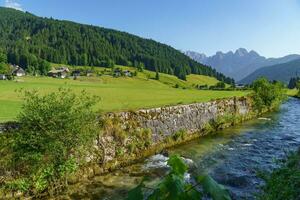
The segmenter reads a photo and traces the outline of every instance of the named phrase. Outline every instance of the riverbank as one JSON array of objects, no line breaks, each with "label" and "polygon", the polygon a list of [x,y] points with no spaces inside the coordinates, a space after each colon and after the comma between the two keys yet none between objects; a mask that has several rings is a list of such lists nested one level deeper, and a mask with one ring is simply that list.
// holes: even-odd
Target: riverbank
[{"label": "riverbank", "polygon": [[[198,169],[194,171],[196,176],[199,173],[207,173],[213,177],[217,182],[225,186],[230,190],[232,199],[245,199],[254,200],[264,182],[257,174],[258,171],[271,171],[279,167],[275,160],[287,158],[286,152],[291,151],[295,151],[300,144],[300,129],[299,125],[300,121],[300,103],[297,99],[291,98],[282,105],[280,111],[270,112],[265,114],[261,117],[241,123],[188,142],[184,144],[174,146],[167,150],[169,155],[178,154],[194,163]],[[62,199],[105,199],[116,200],[125,199],[128,191],[138,185],[144,176],[151,177],[151,181],[159,181],[160,179],[168,169],[165,163],[168,157],[165,153],[151,156],[127,167],[123,167],[110,173],[95,176],[72,185],[69,185],[69,189]]]},{"label": "riverbank", "polygon": [[[280,111],[266,113],[261,118],[245,121],[245,122],[213,133],[180,145],[177,145],[168,149],[169,155],[178,154],[192,161],[197,168],[194,171],[196,175],[204,172],[209,174],[219,183],[225,186],[230,190],[231,197],[234,199],[245,199],[254,200],[264,182],[261,178],[257,176],[257,171],[265,171],[269,172],[279,167],[275,160],[287,158],[286,152],[291,151],[295,151],[300,144],[300,103],[297,99],[291,98],[282,105]],[[157,154],[127,167],[123,167],[110,173],[98,175],[69,186],[69,190],[65,196],[65,199],[102,199],[119,200],[125,198],[128,191],[140,183],[144,176],[149,177],[151,182],[160,180],[160,178],[168,169],[165,163],[168,158],[166,154]]]},{"label": "riverbank", "polygon": [[280,168],[276,169],[271,173],[266,175],[267,174],[261,175],[267,184],[262,188],[263,192],[259,198],[259,199],[264,200],[284,200],[288,199],[292,200],[296,200],[300,198],[300,147],[299,150],[290,154],[287,158],[281,161],[282,162]]},{"label": "riverbank", "polygon": [[98,139],[95,152],[101,152],[101,157],[96,157],[100,154],[93,154],[87,159],[92,160],[89,165],[78,172],[77,175],[70,177],[70,182],[75,183],[83,179],[83,174],[86,179],[97,175],[104,174],[140,161],[147,157],[160,152],[165,149],[167,149],[213,133],[218,130],[224,129],[230,127],[248,120],[256,118],[260,115],[271,110],[265,110],[259,113],[253,109],[253,101],[251,97],[237,97],[217,100],[206,103],[198,103],[194,104],[160,108],[145,110],[141,110],[134,112],[111,113],[102,118],[104,126],[102,132],[102,136]]},{"label": "riverbank", "polygon": [[286,93],[287,95],[291,97],[300,98],[299,94],[299,90],[297,89],[288,89]]},{"label": "riverbank", "polygon": [[86,160],[88,164],[80,167],[78,171],[67,178],[70,185],[93,177],[97,175],[103,174],[137,162],[151,155],[158,153],[164,149],[172,147],[212,133],[217,130],[223,129],[257,116],[257,113],[253,111],[253,107],[252,98],[248,96],[246,97],[238,97],[216,100],[205,103],[196,103],[187,105],[183,105],[128,112],[110,113],[102,116],[100,120],[103,129],[98,131],[101,133],[95,141],[95,144]]},{"label": "riverbank", "polygon": [[[105,115],[100,119],[102,126],[102,130],[99,130],[100,134],[95,143],[94,147],[86,159],[88,164],[83,167],[73,176],[69,177],[69,182],[74,183],[80,181],[84,178],[88,178],[97,175],[109,172],[114,170],[137,162],[144,158],[176,145],[185,143],[192,140],[212,133],[217,130],[225,128],[255,117],[258,115],[254,112],[252,98],[248,96],[246,97],[239,97],[220,99],[204,103],[199,103],[141,110],[129,112],[109,113]],[[4,128],[12,126],[13,122]]]}]

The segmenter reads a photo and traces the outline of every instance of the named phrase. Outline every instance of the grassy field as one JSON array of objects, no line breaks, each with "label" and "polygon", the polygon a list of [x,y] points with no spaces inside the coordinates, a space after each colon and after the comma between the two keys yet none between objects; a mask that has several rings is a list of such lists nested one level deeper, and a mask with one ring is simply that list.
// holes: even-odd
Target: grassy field
[{"label": "grassy field", "polygon": [[[160,82],[168,85],[173,86],[177,85],[182,88],[194,88],[195,85],[203,85],[208,84],[206,85],[210,86],[214,85],[219,82],[216,78],[207,76],[191,74],[187,76],[187,81],[183,81],[172,75],[161,73],[160,74]],[[96,72],[110,71],[112,69],[108,68],[95,67],[85,66],[71,66],[63,64],[59,64],[51,63],[52,67],[66,66],[73,70],[78,69],[85,71],[83,70],[92,70]],[[143,71],[138,73],[138,78],[144,79],[153,78],[155,77],[155,72],[146,70]],[[123,70],[135,71],[136,69],[132,67],[128,67],[117,65],[115,65],[115,68],[120,68]]]},{"label": "grassy field", "polygon": [[287,91],[287,95],[290,96],[296,96],[298,94],[298,90],[296,89],[288,89]]},{"label": "grassy field", "polygon": [[[100,77],[80,77],[76,80],[68,79],[58,79],[46,77],[25,77],[19,78],[13,81],[0,81],[0,121],[14,120],[21,108],[22,100],[21,93],[17,91],[21,89],[30,90],[34,89],[44,94],[51,91],[54,91],[61,87],[71,88],[74,92],[78,93],[85,89],[88,93],[100,96],[102,100],[98,103],[97,108],[105,112],[110,111],[133,110],[141,108],[147,108],[168,105],[186,104],[196,102],[204,102],[213,99],[234,96],[241,96],[246,94],[246,92],[236,91],[217,91],[199,90],[193,89],[193,85],[198,84],[206,84],[213,85],[218,81],[214,78],[197,75],[188,75],[187,81],[183,81],[173,76],[161,73],[159,81],[151,79],[156,73],[146,71],[142,73],[139,73],[137,77],[131,78],[127,77],[113,78],[115,77],[105,75]],[[179,88],[174,88],[175,83],[181,86]]]}]

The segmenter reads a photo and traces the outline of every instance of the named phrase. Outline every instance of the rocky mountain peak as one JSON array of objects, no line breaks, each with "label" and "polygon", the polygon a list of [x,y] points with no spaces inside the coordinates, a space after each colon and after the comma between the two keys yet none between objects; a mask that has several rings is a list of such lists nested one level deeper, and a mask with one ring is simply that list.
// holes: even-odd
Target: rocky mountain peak
[{"label": "rocky mountain peak", "polygon": [[248,51],[244,48],[240,48],[236,50],[235,55],[240,56],[244,56],[248,54]]},{"label": "rocky mountain peak", "polygon": [[197,57],[195,56],[186,54],[195,60],[199,62],[213,67],[218,71],[223,73],[228,76],[233,78],[238,81],[244,78],[256,70],[263,67],[286,62],[293,60],[300,57],[299,55],[290,55],[280,58],[266,58],[260,55],[256,51],[252,50],[248,52],[245,48],[240,48],[233,52],[231,51],[224,53],[220,51],[216,52],[216,54],[212,56],[207,57],[203,58],[204,57],[198,56],[203,54],[196,53]]}]

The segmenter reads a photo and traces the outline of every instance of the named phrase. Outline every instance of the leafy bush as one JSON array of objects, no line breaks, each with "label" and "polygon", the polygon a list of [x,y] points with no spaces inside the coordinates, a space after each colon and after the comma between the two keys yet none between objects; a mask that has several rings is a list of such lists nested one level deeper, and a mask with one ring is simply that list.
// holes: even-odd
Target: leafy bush
[{"label": "leafy bush", "polygon": [[5,62],[0,62],[0,74],[9,74],[10,69],[8,64],[4,63]]},{"label": "leafy bush", "polygon": [[64,186],[66,177],[75,171],[77,166],[85,162],[85,156],[89,149],[92,145],[95,137],[99,130],[96,115],[93,111],[93,107],[98,100],[98,97],[90,97],[84,92],[78,95],[67,89],[59,89],[59,91],[45,95],[41,95],[34,91],[32,92],[26,91],[22,111],[18,117],[20,128],[11,133],[1,135],[0,142],[0,164],[8,171],[12,174],[11,179],[4,184],[15,186],[12,189],[38,194],[45,191],[53,190],[59,186]]},{"label": "leafy bush", "polygon": [[281,167],[275,170],[270,174],[264,172],[262,178],[266,181],[266,185],[262,188],[263,192],[259,197],[259,199],[264,200],[294,200],[299,199],[300,195],[300,189],[299,191],[300,185],[300,151],[297,153],[292,153],[285,162],[283,162]]},{"label": "leafy bush", "polygon": [[253,88],[254,93],[253,95],[255,108],[259,111],[263,111],[261,110],[266,109],[274,108],[278,107],[281,103],[286,97],[283,84],[279,82],[270,83],[267,79],[263,78],[260,78],[253,82],[252,88]]},{"label": "leafy bush", "polygon": [[216,88],[221,89],[225,89],[226,88],[226,84],[223,82],[221,81],[216,84]]},{"label": "leafy bush", "polygon": [[[201,199],[205,195],[209,195],[212,199],[217,200],[231,200],[228,191],[222,186],[215,182],[212,178],[207,175],[200,176],[196,177],[197,185],[191,185],[185,181],[184,176],[188,169],[187,165],[183,161],[178,155],[173,155],[168,159],[168,164],[171,168],[171,170],[156,187],[157,188],[152,189],[150,194],[144,193],[145,188],[149,189],[145,183],[147,180],[146,178],[135,188],[131,190],[128,194],[127,200],[145,200],[143,199],[152,200],[180,200],[184,199],[189,200],[197,200]],[[202,190],[199,190],[198,186],[202,186]]]},{"label": "leafy bush", "polygon": [[219,116],[217,118],[210,121],[210,125],[215,129],[213,130],[218,130],[226,127],[226,125],[230,124],[230,125],[235,123],[235,121],[237,117],[234,115],[227,113],[223,114],[225,115]]}]

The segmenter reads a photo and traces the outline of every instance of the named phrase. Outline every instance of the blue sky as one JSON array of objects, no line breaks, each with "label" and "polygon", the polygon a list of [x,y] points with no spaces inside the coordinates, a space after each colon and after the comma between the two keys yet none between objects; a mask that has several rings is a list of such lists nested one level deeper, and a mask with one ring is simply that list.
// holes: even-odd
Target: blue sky
[{"label": "blue sky", "polygon": [[0,4],[28,11],[39,16],[50,17],[61,19],[65,19],[87,24],[99,25],[99,26],[121,30],[168,44],[180,50],[192,50],[205,53],[209,55],[214,54],[217,50],[225,51],[234,50],[240,47],[256,50],[259,53],[268,57],[276,57],[283,56],[287,54],[296,53],[300,54],[300,0],[83,0],[0,0]]}]

